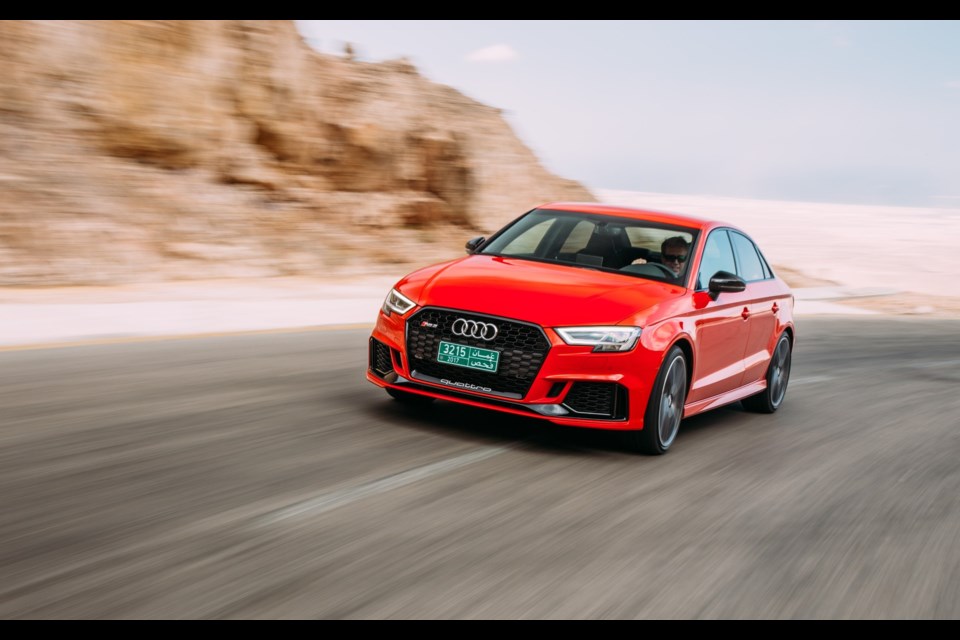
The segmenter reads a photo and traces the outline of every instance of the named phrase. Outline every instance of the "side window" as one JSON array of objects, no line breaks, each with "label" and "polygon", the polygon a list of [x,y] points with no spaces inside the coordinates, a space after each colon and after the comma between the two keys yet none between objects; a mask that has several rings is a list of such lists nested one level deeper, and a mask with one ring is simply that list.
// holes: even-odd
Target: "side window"
[{"label": "side window", "polygon": [[730,234],[736,254],[739,268],[738,275],[746,281],[751,281],[762,280],[766,277],[763,265],[755,247],[751,240],[739,233],[735,232],[730,232]]},{"label": "side window", "polygon": [[764,255],[757,249],[764,269],[765,279],[770,279],[774,277],[772,270],[769,265]]},{"label": "side window", "polygon": [[703,255],[697,277],[696,289],[704,289],[708,287],[710,278],[718,271],[727,271],[731,273],[736,273],[736,269],[732,249],[725,229],[718,229],[711,232],[704,246]]}]

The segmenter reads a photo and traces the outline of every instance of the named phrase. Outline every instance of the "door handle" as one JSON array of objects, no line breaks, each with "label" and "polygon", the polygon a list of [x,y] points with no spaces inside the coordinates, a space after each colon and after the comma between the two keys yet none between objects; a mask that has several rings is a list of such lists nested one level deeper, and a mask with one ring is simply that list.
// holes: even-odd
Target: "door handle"
[{"label": "door handle", "polygon": [[744,320],[748,319],[749,315],[750,317],[750,313],[749,308],[745,307],[744,308],[741,315]]}]

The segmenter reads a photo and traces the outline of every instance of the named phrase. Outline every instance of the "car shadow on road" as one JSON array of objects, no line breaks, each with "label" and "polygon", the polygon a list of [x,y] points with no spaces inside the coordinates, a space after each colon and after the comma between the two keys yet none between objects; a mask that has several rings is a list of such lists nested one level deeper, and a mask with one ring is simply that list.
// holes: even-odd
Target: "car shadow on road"
[{"label": "car shadow on road", "polygon": [[[425,406],[407,405],[385,397],[382,401],[368,401],[356,404],[372,419],[387,422],[402,428],[418,430],[438,435],[452,436],[486,445],[521,444],[526,448],[544,450],[556,455],[587,456],[631,456],[646,457],[632,451],[625,433],[613,430],[564,427],[544,420],[502,413],[440,400]],[[683,420],[678,438],[678,445],[684,440],[698,439],[706,429],[736,422],[743,412],[738,402],[728,407]]]},{"label": "car shadow on road", "polygon": [[546,421],[438,400],[426,406],[409,406],[385,397],[383,401],[363,405],[363,409],[373,419],[389,422],[399,427],[418,430],[438,435],[451,436],[487,445],[519,444],[525,448],[540,449],[556,454],[582,455],[621,455],[629,452],[619,444],[616,434],[606,431],[572,428],[555,425]]}]

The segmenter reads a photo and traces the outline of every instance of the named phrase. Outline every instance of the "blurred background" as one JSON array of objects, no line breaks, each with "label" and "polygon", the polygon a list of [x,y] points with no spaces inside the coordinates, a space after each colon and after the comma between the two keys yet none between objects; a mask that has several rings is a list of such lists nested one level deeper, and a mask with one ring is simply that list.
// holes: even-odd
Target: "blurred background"
[{"label": "blurred background", "polygon": [[[960,298],[952,276],[960,266],[951,248],[960,242],[960,124],[953,116],[960,105],[960,22],[903,22],[365,21],[4,21],[0,26],[0,289],[9,302],[25,288],[263,279],[308,278],[311,286],[370,278],[379,287],[417,266],[461,255],[465,239],[494,231],[530,208],[551,200],[606,201],[724,218],[757,236],[769,258],[793,286],[838,285]],[[906,299],[885,309],[950,311],[956,302]],[[839,270],[827,256],[850,255]]]},{"label": "blurred background", "polygon": [[593,199],[585,187],[549,174],[494,109],[424,77],[408,61],[364,62],[316,53],[304,41],[293,22],[225,21],[171,22],[8,22],[0,24],[3,68],[0,74],[0,187],[3,191],[0,242],[0,285],[110,284],[141,281],[383,272],[390,265],[450,256],[452,246],[462,251],[463,235],[480,228],[494,228],[547,199]]}]

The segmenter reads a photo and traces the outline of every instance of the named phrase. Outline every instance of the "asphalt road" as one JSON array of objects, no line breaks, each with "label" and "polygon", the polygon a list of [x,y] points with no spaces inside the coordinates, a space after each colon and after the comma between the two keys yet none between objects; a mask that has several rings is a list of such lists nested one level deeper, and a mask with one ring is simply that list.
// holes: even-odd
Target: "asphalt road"
[{"label": "asphalt road", "polygon": [[960,618],[960,321],[801,318],[790,387],[783,408],[771,417],[743,412],[738,404],[686,420],[670,454],[654,458],[632,454],[610,433],[572,430],[442,402],[425,411],[406,408],[363,379],[367,331],[320,331],[0,352],[0,618],[591,618]]}]

